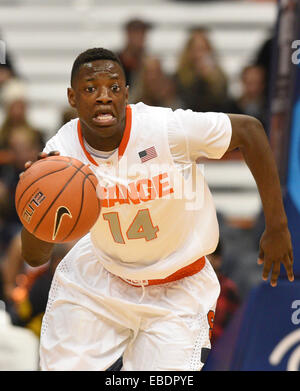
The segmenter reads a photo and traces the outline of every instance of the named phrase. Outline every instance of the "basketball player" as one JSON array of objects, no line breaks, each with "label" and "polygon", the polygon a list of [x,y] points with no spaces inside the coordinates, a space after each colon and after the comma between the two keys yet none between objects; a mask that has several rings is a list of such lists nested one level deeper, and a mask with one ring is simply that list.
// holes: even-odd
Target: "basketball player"
[{"label": "basketball player", "polygon": [[[88,234],[79,240],[58,266],[52,284],[42,327],[40,352],[42,370],[105,370],[123,355],[123,370],[201,370],[211,347],[210,343],[216,302],[219,294],[219,282],[206,256],[214,251],[218,241],[218,226],[212,198],[207,186],[193,164],[198,157],[221,158],[225,152],[240,148],[258,186],[265,214],[266,228],[260,242],[259,263],[264,264],[263,279],[271,275],[271,285],[276,286],[281,263],[285,266],[289,280],[293,281],[292,248],[276,168],[264,130],[258,120],[248,116],[219,113],[204,113],[147,106],[143,104],[128,105],[128,91],[121,63],[115,54],[105,49],[90,49],[79,55],[73,65],[68,96],[70,105],[77,110],[79,118],[66,123],[47,143],[41,158],[54,151],[76,158],[91,166],[99,180],[98,193],[102,200],[102,210],[99,218]],[[53,245],[39,240],[23,229],[22,238],[24,258],[32,267],[48,262]],[[192,183],[200,182],[201,202],[191,208],[188,194],[175,184],[179,177],[184,186],[192,177]]]}]

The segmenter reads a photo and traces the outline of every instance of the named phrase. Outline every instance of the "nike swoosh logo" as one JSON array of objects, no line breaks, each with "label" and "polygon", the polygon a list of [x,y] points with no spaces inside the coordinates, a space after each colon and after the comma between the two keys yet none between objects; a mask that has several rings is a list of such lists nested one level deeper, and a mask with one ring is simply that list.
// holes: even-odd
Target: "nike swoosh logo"
[{"label": "nike swoosh logo", "polygon": [[68,215],[69,218],[72,218],[72,215],[68,208],[64,206],[61,206],[57,208],[57,209],[55,217],[53,233],[52,238],[54,241],[58,233],[61,223],[62,219],[64,215]]}]

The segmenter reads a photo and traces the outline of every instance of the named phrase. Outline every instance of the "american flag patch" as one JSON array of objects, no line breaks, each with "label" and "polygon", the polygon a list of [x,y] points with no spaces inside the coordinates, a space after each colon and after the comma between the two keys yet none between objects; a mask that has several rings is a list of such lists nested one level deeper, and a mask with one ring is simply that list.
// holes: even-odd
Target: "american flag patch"
[{"label": "american flag patch", "polygon": [[146,149],[138,153],[142,163],[146,162],[147,161],[156,157],[157,157],[157,154],[154,146],[151,147]]}]

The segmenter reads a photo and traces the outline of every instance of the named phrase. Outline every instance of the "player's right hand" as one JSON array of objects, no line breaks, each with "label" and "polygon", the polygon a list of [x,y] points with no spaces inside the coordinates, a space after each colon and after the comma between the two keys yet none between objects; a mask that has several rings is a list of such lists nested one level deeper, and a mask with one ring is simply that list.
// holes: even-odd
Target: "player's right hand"
[{"label": "player's right hand", "polygon": [[[47,157],[52,156],[56,156],[60,155],[60,152],[58,151],[51,151],[48,153],[44,152],[40,152],[37,157],[37,160],[40,160]],[[24,166],[25,166],[25,169],[27,169],[34,163],[31,161],[27,161]]]},{"label": "player's right hand", "polygon": [[[48,153],[44,152],[40,152],[37,157],[37,160],[40,160],[50,156],[56,156],[60,155],[60,152],[58,151],[51,151]],[[25,168],[26,171],[34,162],[31,161],[27,161],[24,166]],[[20,179],[24,172],[21,172],[19,175],[19,177]]]}]

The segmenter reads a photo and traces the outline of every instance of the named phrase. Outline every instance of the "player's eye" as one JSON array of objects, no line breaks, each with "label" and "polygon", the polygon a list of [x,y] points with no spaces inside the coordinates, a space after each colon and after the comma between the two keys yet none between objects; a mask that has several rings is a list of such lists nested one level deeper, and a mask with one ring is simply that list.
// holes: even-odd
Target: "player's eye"
[{"label": "player's eye", "polygon": [[119,92],[120,90],[120,88],[118,84],[114,84],[114,86],[113,84],[111,88],[113,92]]},{"label": "player's eye", "polygon": [[85,91],[91,93],[95,91],[96,90],[95,87],[91,86],[89,86],[85,88]]}]

